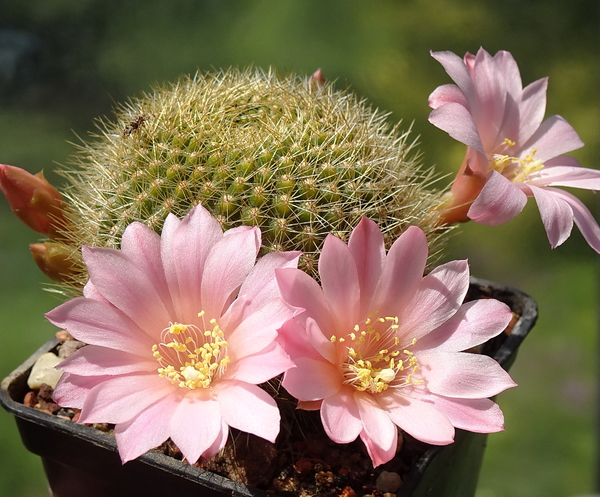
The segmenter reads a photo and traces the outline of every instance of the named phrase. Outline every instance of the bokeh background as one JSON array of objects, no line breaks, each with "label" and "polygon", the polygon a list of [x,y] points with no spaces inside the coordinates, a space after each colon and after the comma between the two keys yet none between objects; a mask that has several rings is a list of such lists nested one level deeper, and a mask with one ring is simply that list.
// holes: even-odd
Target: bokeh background
[{"label": "bokeh background", "polygon": [[[59,185],[61,180],[52,173],[57,164],[67,164],[73,144],[94,130],[94,117],[111,114],[113,104],[185,73],[235,66],[273,67],[282,73],[310,74],[319,67],[341,88],[348,86],[382,110],[390,111],[390,122],[401,120],[420,137],[424,163],[450,173],[462,160],[463,147],[428,123],[427,95],[438,85],[451,82],[428,50],[450,50],[461,55],[482,46],[492,53],[503,48],[512,52],[519,63],[524,83],[549,75],[548,114],[560,114],[574,126],[587,146],[573,154],[585,167],[600,168],[600,111],[599,92],[600,4],[595,0],[495,0],[317,1],[129,0],[13,0],[0,3],[0,161],[36,172],[43,169],[49,179]],[[506,432],[490,436],[477,497],[564,497],[593,492],[597,480],[598,300],[598,258],[577,232],[560,248],[551,252],[534,204],[515,220],[500,227],[466,225],[452,238],[446,259],[469,258],[473,275],[519,288],[535,297],[541,310],[538,324],[523,346],[512,374],[520,386],[498,396],[506,417]],[[61,301],[43,288],[47,281],[31,261],[27,247],[39,237],[18,222],[2,197],[0,203],[0,377],[4,377],[55,331],[42,315]],[[0,496],[37,497],[47,495],[41,462],[22,447],[13,419],[0,411]],[[579,194],[596,213],[599,209],[592,194]]]}]

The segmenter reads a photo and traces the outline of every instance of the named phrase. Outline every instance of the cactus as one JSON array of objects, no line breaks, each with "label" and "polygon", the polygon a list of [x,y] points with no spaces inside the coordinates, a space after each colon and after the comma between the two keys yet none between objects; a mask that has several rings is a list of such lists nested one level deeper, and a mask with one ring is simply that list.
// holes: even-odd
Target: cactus
[{"label": "cactus", "polygon": [[[375,111],[348,91],[337,91],[330,83],[291,76],[280,78],[272,72],[231,70],[182,78],[177,83],[157,89],[117,108],[115,122],[101,121],[93,142],[81,145],[73,161],[74,169],[61,171],[70,181],[65,193],[69,203],[67,214],[72,226],[64,232],[65,243],[77,265],[81,245],[118,247],[123,230],[131,221],[140,221],[159,232],[168,213],[184,216],[194,204],[202,203],[226,229],[242,224],[260,226],[263,234],[263,252],[278,250],[303,250],[302,268],[315,275],[317,252],[328,232],[345,239],[363,215],[375,220],[383,230],[387,246],[409,225],[417,225],[426,232],[431,244],[445,229],[436,228],[435,208],[441,204],[441,194],[429,190],[433,174],[421,171],[407,134],[387,124],[385,115]],[[71,286],[81,286],[86,278],[83,265]]]}]

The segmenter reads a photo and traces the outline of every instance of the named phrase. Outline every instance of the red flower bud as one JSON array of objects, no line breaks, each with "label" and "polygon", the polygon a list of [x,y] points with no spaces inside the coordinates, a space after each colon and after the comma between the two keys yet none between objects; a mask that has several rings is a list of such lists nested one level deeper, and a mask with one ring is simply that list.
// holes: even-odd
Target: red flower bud
[{"label": "red flower bud", "polygon": [[56,238],[58,229],[65,226],[65,219],[63,213],[63,203],[62,196],[45,178],[42,172],[34,175],[20,168],[7,165],[0,164],[0,188],[8,201],[11,208],[18,218],[35,231],[51,238]]},{"label": "red flower bud", "polygon": [[77,269],[71,258],[70,251],[64,245],[53,242],[46,242],[42,243],[31,244],[29,248],[32,254],[34,260],[42,272],[55,281],[64,283],[72,281],[72,276],[76,274]]}]

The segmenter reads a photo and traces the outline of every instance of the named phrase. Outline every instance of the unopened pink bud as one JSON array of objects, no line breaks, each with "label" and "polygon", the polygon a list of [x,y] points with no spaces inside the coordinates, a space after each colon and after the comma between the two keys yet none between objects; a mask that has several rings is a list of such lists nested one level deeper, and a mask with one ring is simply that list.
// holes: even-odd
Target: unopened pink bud
[{"label": "unopened pink bud", "polygon": [[319,68],[312,74],[310,78],[310,82],[315,84],[320,87],[324,85],[326,80],[321,69],[322,68]]},{"label": "unopened pink bud", "polygon": [[46,180],[42,172],[34,175],[20,168],[12,166],[0,164],[0,187],[13,211],[20,220],[35,231],[51,238],[55,238],[59,228],[64,227],[65,223],[62,195]]}]

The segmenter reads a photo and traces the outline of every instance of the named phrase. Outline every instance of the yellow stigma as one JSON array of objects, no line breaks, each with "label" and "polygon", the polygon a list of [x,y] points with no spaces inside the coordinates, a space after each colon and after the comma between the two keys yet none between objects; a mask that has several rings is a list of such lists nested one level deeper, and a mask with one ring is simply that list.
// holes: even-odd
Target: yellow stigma
[{"label": "yellow stigma", "polygon": [[[490,167],[498,172],[513,182],[523,182],[527,180],[530,175],[543,169],[544,165],[542,160],[535,159],[537,148],[532,148],[528,154],[521,158],[498,154],[494,154],[490,163]],[[503,142],[508,146],[514,146],[515,142],[507,138]]]},{"label": "yellow stigma", "polygon": [[415,338],[406,343],[402,343],[396,333],[399,328],[398,317],[367,318],[361,325],[355,325],[352,332],[348,333],[344,339],[334,335],[330,339],[331,343],[336,343],[345,348],[346,358],[342,366],[342,373],[344,377],[344,383],[352,386],[357,390],[374,394],[382,392],[390,387],[396,388],[423,382],[413,377],[418,371],[417,357],[407,348],[417,343]]},{"label": "yellow stigma", "polygon": [[227,353],[227,342],[224,338],[224,334],[215,319],[210,319],[207,324],[204,318],[204,310],[197,315],[202,321],[202,329],[192,324],[172,323],[162,331],[162,342],[152,346],[152,353],[160,365],[157,370],[160,377],[163,377],[183,388],[193,389],[200,388],[208,388],[213,380],[218,379],[224,372],[230,359]]}]

